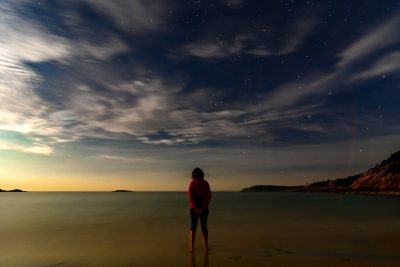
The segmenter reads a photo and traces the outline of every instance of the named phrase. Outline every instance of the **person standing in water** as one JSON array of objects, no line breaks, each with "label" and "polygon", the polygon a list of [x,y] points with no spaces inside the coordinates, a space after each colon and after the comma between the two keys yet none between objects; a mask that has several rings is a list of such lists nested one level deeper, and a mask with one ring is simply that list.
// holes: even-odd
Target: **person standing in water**
[{"label": "person standing in water", "polygon": [[195,168],[192,172],[191,181],[189,186],[189,190],[188,195],[190,206],[191,226],[189,236],[189,250],[193,251],[194,247],[196,230],[197,229],[198,219],[200,218],[201,229],[202,231],[205,251],[208,251],[208,232],[207,221],[209,213],[208,206],[211,200],[211,192],[209,184],[204,178],[204,172],[199,168]]}]

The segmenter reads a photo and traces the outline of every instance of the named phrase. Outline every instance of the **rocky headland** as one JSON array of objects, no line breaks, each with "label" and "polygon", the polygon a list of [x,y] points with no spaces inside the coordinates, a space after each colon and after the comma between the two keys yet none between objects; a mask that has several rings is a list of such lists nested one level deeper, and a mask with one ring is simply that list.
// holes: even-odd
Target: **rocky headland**
[{"label": "rocky headland", "polygon": [[398,151],[385,160],[378,164],[374,167],[362,173],[343,178],[320,181],[304,185],[294,186],[258,185],[243,189],[241,192],[272,192],[276,191],[287,192],[343,192],[369,194],[379,194],[400,195],[400,151]]}]

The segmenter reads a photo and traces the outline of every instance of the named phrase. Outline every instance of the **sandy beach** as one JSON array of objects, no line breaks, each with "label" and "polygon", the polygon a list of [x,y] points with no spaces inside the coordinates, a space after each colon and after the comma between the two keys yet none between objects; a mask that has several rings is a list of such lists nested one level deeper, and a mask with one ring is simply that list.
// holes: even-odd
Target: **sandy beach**
[{"label": "sandy beach", "polygon": [[0,205],[3,215],[0,222],[1,247],[0,266],[17,267],[43,267],[58,266],[62,267],[127,266],[398,266],[400,259],[398,197],[319,194],[270,193],[266,194],[216,193],[210,211],[210,250],[207,255],[203,251],[199,235],[192,255],[188,250],[187,235],[189,219],[185,193],[145,193],[125,194],[99,193],[24,193],[24,195],[1,195]]}]

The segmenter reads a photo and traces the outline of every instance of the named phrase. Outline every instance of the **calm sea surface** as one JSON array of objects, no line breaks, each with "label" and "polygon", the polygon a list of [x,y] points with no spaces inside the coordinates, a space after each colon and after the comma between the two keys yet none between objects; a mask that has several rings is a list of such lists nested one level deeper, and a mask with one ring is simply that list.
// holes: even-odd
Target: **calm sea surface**
[{"label": "calm sea surface", "polygon": [[189,211],[186,193],[48,193],[30,192],[24,193],[0,193],[0,267],[76,267],[171,266],[400,266],[400,197],[329,194],[291,193],[214,193],[210,209],[209,225],[210,237],[210,253],[203,254],[199,228],[194,255],[188,252]]}]

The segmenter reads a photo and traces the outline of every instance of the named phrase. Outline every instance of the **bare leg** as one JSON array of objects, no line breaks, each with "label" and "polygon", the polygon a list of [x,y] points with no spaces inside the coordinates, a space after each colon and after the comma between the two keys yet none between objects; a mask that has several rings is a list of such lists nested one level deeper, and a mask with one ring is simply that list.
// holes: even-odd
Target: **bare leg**
[{"label": "bare leg", "polygon": [[209,247],[208,246],[208,232],[207,221],[209,212],[208,209],[205,209],[205,210],[201,212],[199,216],[200,218],[202,234],[203,234],[203,240],[204,248],[205,252],[208,252]]},{"label": "bare leg", "polygon": [[204,249],[207,253],[208,251],[208,232],[204,233],[203,231],[203,237]]},{"label": "bare leg", "polygon": [[191,251],[192,252],[194,248],[195,238],[195,233],[197,232],[193,231],[190,231],[189,234],[189,251]]}]

